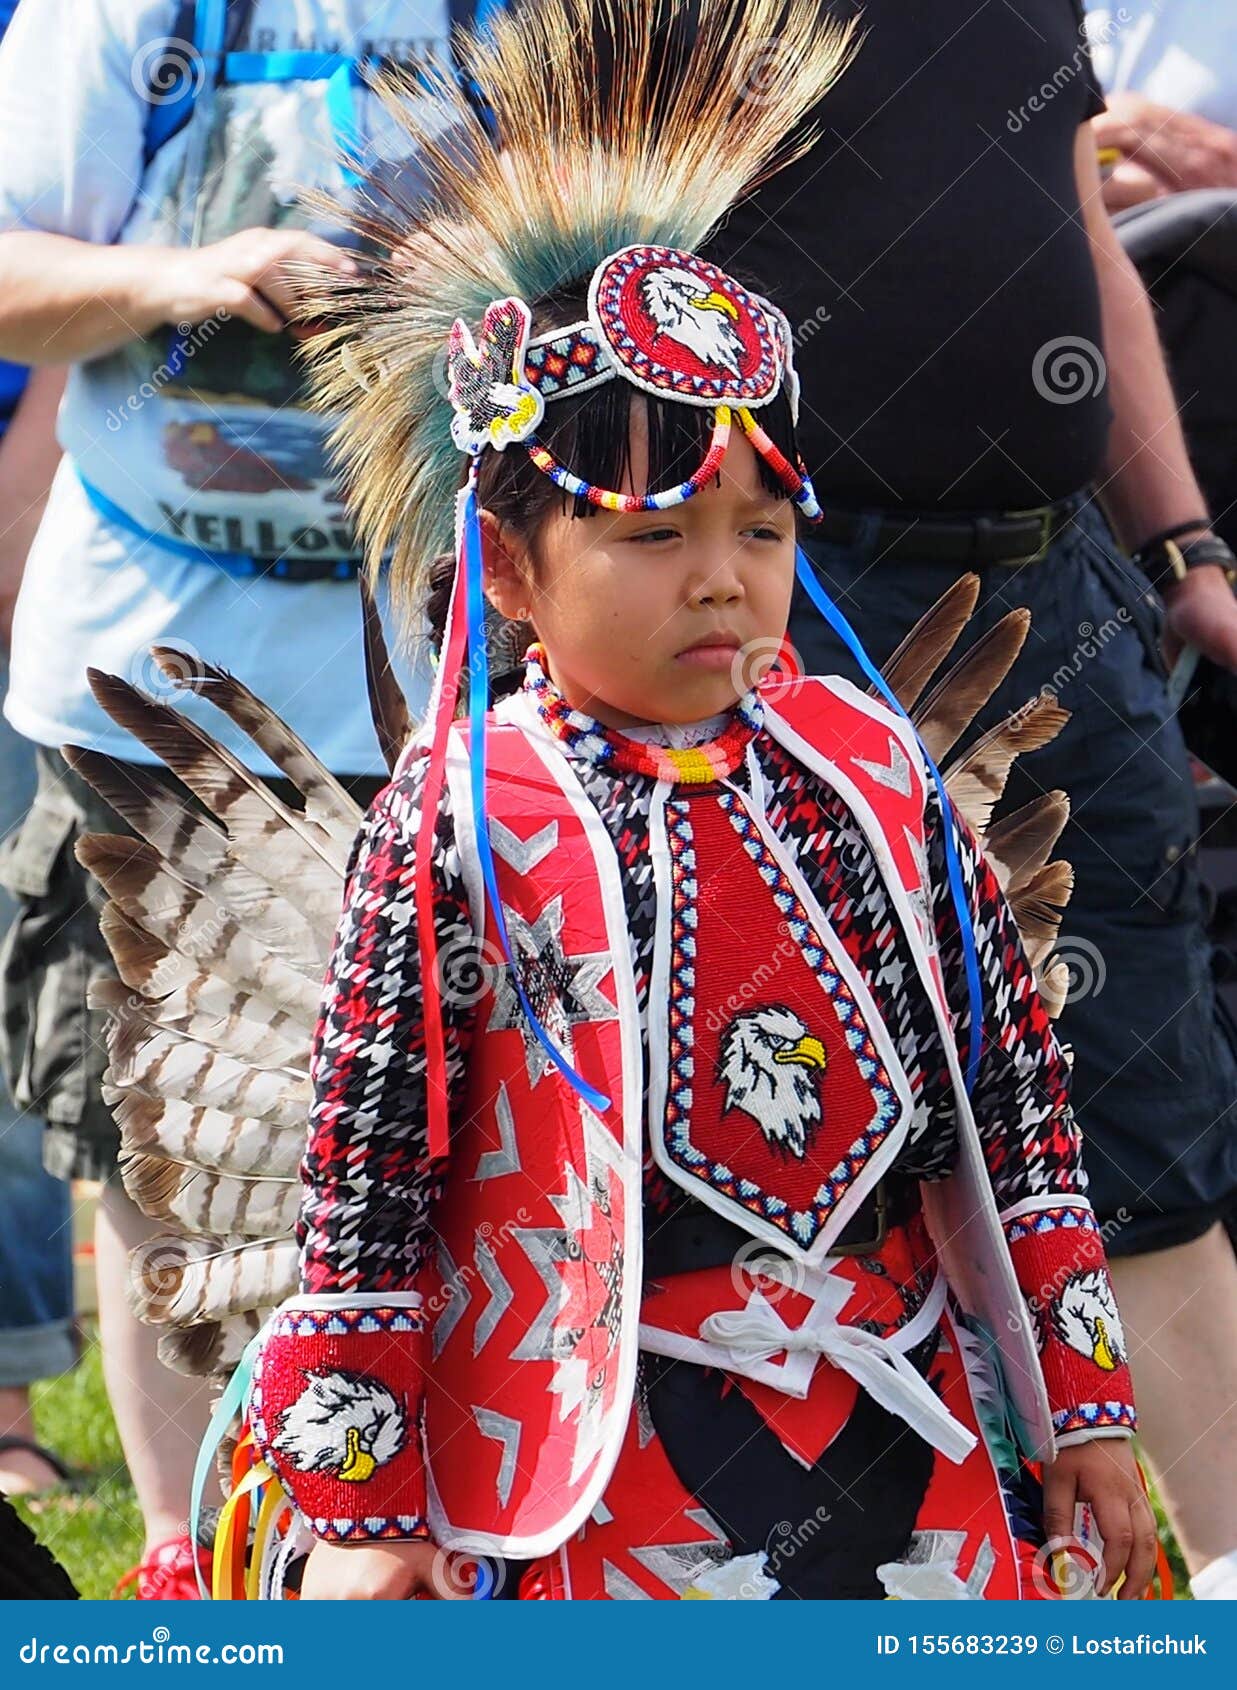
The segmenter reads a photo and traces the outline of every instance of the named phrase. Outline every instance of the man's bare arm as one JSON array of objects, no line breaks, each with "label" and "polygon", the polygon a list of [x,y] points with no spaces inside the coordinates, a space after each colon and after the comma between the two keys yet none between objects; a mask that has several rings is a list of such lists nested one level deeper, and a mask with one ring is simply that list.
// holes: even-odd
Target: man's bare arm
[{"label": "man's bare arm", "polygon": [[60,452],[55,436],[55,418],[64,382],[64,371],[47,369],[32,372],[8,427],[0,441],[0,653],[10,644],[12,614],[27,554],[41,517]]},{"label": "man's bare arm", "polygon": [[271,333],[283,330],[295,295],[286,268],[291,261],[309,261],[347,271],[356,268],[345,253],[307,232],[248,229],[205,247],[188,249],[133,245],[102,246],[46,232],[15,230],[0,233],[0,357],[31,365],[84,362],[149,334],[165,323],[194,325],[216,315],[231,315]]},{"label": "man's bare arm", "polygon": [[[1150,301],[1135,267],[1123,250],[1106,211],[1090,125],[1080,126],[1076,151],[1076,173],[1080,199],[1092,247],[1101,298],[1110,400],[1113,416],[1100,495],[1121,544],[1133,551],[1166,528],[1207,515],[1207,504],[1192,469]],[[1218,565],[1195,569],[1166,596],[1171,631],[1227,668],[1237,669],[1237,601]]]}]

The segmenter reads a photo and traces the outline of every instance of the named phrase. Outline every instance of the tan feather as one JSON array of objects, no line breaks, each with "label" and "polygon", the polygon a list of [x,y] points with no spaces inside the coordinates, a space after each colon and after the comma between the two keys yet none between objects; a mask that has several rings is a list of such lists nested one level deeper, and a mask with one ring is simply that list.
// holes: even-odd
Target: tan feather
[{"label": "tan feather", "polygon": [[[125,915],[115,903],[109,901],[101,912],[100,925],[122,982],[141,997],[152,1001],[158,1019],[185,1032],[192,1016],[204,1018],[195,1034],[217,1047],[231,1038],[230,1026],[240,1025],[239,1038],[243,1043],[254,1035],[242,1023],[253,1023],[259,1030],[254,1050],[280,1052],[279,1063],[294,1067],[306,1065],[313,1027],[257,994],[246,991],[212,969],[211,961],[180,956]],[[267,1044],[267,1037],[284,1042]]]},{"label": "tan feather", "polygon": [[[195,989],[175,991],[160,999],[144,998],[118,980],[97,981],[90,987],[90,1005],[111,1014],[131,1016],[155,1029],[161,1028],[208,1049],[222,1052],[257,1069],[279,1069],[308,1076],[311,1041],[308,1032],[295,1031],[291,1035],[272,1029],[262,1015],[263,1003],[235,991],[229,982],[214,976],[202,976]],[[212,1005],[212,997],[219,1000],[217,1008]]]},{"label": "tan feather", "polygon": [[121,1177],[127,1193],[147,1217],[179,1225],[190,1233],[221,1232],[263,1239],[292,1232],[296,1222],[300,1190],[299,1182],[289,1180],[247,1179],[212,1173],[160,1157],[129,1154],[121,1162]]},{"label": "tan feather", "polygon": [[183,1038],[174,1032],[153,1028],[137,1013],[111,1009],[108,1030],[109,1067],[104,1077],[109,1087],[139,1091],[147,1097],[180,1101],[235,1116],[264,1119],[279,1127],[305,1131],[311,1095],[308,1077],[281,1070],[259,1070]]},{"label": "tan feather", "polygon": [[1064,791],[1056,790],[1040,796],[1013,812],[995,821],[982,841],[984,851],[993,866],[1002,889],[1011,901],[1021,886],[1045,864],[1068,819],[1070,805]]},{"label": "tan feather", "polygon": [[987,833],[993,805],[1000,800],[1014,759],[1039,749],[1053,740],[1069,719],[1069,713],[1058,704],[1054,695],[1043,692],[979,737],[965,753],[943,770],[943,777],[950,796],[974,832],[981,837]]},{"label": "tan feather", "polygon": [[216,1322],[206,1322],[186,1328],[168,1328],[158,1337],[157,1350],[160,1361],[174,1371],[192,1377],[219,1375],[230,1376],[240,1360],[247,1345],[260,1328],[263,1316],[256,1310],[249,1310]]},{"label": "tan feather", "polygon": [[1046,960],[1057,940],[1062,914],[1073,891],[1073,867],[1063,859],[1042,865],[1023,885],[1010,902],[1028,957],[1038,971]]},{"label": "tan feather", "polygon": [[153,701],[121,679],[90,669],[87,676],[97,702],[117,723],[139,739],[174,772],[227,830],[231,854],[300,910],[315,929],[324,924],[333,929],[339,915],[347,854],[302,815],[282,804],[275,794],[193,721],[165,704]]},{"label": "tan feather", "polygon": [[1011,611],[976,640],[911,715],[929,755],[939,764],[1008,674],[1023,646],[1030,624],[1030,613],[1024,607]]},{"label": "tan feather", "polygon": [[194,960],[180,955],[126,914],[115,901],[105,904],[100,916],[100,929],[108,945],[117,972],[124,983],[143,995],[157,997],[187,985],[198,974],[200,965]]},{"label": "tan feather", "polygon": [[[911,712],[927,683],[952,650],[974,611],[980,591],[980,577],[973,572],[958,577],[908,633],[882,668],[883,678],[904,709]],[[876,697],[877,689],[869,687],[869,693]]]},{"label": "tan feather", "polygon": [[305,1028],[315,1024],[320,996],[320,980],[311,972],[301,971],[250,937],[226,908],[220,908],[207,896],[179,882],[150,846],[124,836],[90,834],[79,837],[75,849],[79,861],[100,881],[126,917],[182,956],[194,960],[200,969],[207,965],[239,988],[261,998]]},{"label": "tan feather", "polygon": [[[1070,972],[1066,962],[1059,961],[1037,974],[1038,989],[1049,1018],[1057,1018],[1065,1007],[1070,989]],[[1067,1047],[1066,1054],[1072,1065],[1072,1052]]]},{"label": "tan feather", "polygon": [[360,580],[367,687],[371,713],[382,754],[389,772],[393,774],[400,755],[413,730],[407,703],[392,666],[380,615],[369,583],[361,575]]},{"label": "tan feather", "polygon": [[227,855],[227,835],[219,825],[194,811],[186,801],[186,789],[165,770],[158,771],[77,746],[65,745],[61,749],[67,762],[137,834],[164,855],[175,859],[183,874],[198,871],[209,874]]},{"label": "tan feather", "polygon": [[184,884],[204,892],[218,906],[239,919],[248,932],[308,975],[321,977],[332,936],[334,916],[315,932],[298,907],[276,892],[269,881],[232,857],[226,833],[210,820],[194,813],[172,787],[141,771],[144,779],[136,782],[116,760],[77,748],[65,747],[66,758],[75,769],[164,860],[165,868]]}]

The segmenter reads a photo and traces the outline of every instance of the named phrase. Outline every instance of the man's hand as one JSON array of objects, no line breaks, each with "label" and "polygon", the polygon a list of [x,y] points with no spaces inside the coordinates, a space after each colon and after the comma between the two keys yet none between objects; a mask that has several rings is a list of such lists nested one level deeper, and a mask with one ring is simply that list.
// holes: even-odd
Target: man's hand
[{"label": "man's hand", "polygon": [[340,1544],[319,1539],[310,1552],[302,1579],[301,1600],[395,1600],[422,1597],[432,1599],[468,1599],[470,1592],[451,1577],[449,1559],[429,1540]]},{"label": "man's hand", "polygon": [[349,276],[357,274],[357,266],[348,253],[305,231],[274,231],[253,227],[199,249],[160,249],[159,265],[152,265],[153,306],[160,322],[198,324],[223,310],[269,333],[284,330],[296,302],[295,285],[289,271],[289,263],[315,263]]},{"label": "man's hand", "polygon": [[1107,1595],[1122,1572],[1126,1575],[1118,1599],[1129,1600],[1141,1598],[1155,1570],[1157,1546],[1156,1523],[1138,1474],[1129,1438],[1095,1438],[1061,1449],[1055,1462],[1044,1467],[1044,1527],[1050,1545],[1055,1540],[1072,1540],[1075,1504],[1090,1503],[1104,1546],[1104,1570],[1099,1595]]},{"label": "man's hand", "polygon": [[1237,132],[1192,113],[1177,111],[1129,91],[1108,96],[1108,109],[1092,120],[1092,135],[1097,150],[1110,147],[1119,149],[1123,158],[1104,184],[1104,199],[1109,211],[1116,211],[1150,198],[1196,188],[1237,187]]},{"label": "man's hand", "polygon": [[1166,659],[1171,667],[1184,644],[1191,645],[1222,668],[1237,672],[1237,599],[1223,569],[1216,565],[1203,565],[1188,571],[1185,577],[1165,590],[1167,626],[1164,644]]}]

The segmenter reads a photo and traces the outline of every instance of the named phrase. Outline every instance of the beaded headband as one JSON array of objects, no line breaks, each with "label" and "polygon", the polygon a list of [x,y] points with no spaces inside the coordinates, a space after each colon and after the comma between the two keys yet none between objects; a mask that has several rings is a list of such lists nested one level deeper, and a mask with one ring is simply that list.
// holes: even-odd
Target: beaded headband
[{"label": "beaded headband", "polygon": [[[587,319],[531,339],[531,311],[522,299],[507,297],[486,308],[477,342],[462,319],[455,320],[448,341],[448,394],[453,410],[451,433],[457,448],[474,456],[484,448],[522,444],[535,465],[565,491],[607,509],[626,513],[666,509],[686,501],[718,473],[735,420],[807,519],[819,520],[821,512],[805,467],[791,464],[752,415],[786,387],[793,419],[797,421],[798,389],[790,327],[782,311],[697,255],[671,248],[639,244],[621,249],[600,263],[590,280]],[[713,433],[701,465],[685,483],[644,495],[621,494],[594,486],[562,466],[536,436],[548,403],[619,377],[656,397],[666,397],[713,411]]]}]

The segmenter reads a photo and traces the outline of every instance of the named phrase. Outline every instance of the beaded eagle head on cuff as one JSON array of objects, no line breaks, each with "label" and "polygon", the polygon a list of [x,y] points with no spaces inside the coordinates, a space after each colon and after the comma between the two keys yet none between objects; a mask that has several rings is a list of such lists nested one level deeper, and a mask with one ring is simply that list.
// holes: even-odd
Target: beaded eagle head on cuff
[{"label": "beaded eagle head on cuff", "polygon": [[414,1538],[427,1534],[420,1422],[426,1324],[418,1293],[303,1294],[290,1298],[275,1312],[256,1360],[248,1411],[255,1442],[285,1491],[317,1537],[335,1541]]}]

